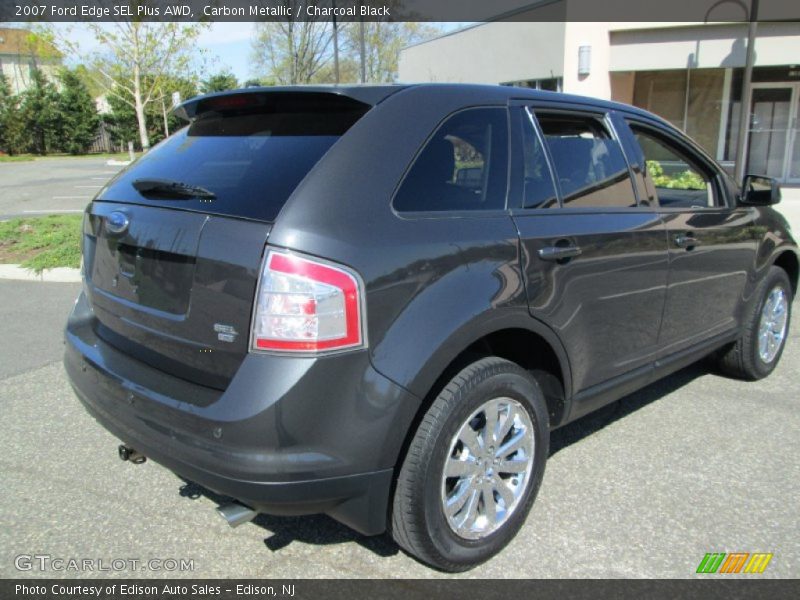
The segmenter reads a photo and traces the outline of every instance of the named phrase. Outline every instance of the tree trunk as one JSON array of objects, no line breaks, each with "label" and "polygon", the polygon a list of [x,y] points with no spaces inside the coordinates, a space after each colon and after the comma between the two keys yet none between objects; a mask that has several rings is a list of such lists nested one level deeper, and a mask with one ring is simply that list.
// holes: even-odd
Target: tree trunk
[{"label": "tree trunk", "polygon": [[141,79],[141,72],[137,63],[134,68],[134,94],[135,108],[142,150],[146,152],[150,146],[149,138],[147,130],[146,116],[144,110],[144,105],[142,100]]},{"label": "tree trunk", "polygon": [[138,91],[135,98],[135,110],[137,119],[140,138],[140,143],[143,151],[147,151],[150,145],[149,138],[147,131],[146,117],[140,94]]},{"label": "tree trunk", "polygon": [[164,97],[162,95],[161,101],[162,107],[162,111],[164,127],[164,132],[166,138],[170,135],[169,128],[168,119],[168,115],[166,109]]}]

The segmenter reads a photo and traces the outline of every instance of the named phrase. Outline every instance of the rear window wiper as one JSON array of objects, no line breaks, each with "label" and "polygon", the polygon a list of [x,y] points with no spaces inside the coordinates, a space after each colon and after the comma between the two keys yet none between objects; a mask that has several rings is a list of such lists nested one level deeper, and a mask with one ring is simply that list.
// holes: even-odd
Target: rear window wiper
[{"label": "rear window wiper", "polygon": [[132,184],[135,189],[145,196],[153,196],[167,198],[181,198],[190,199],[195,198],[211,200],[217,197],[214,193],[202,187],[168,179],[146,178],[133,180]]}]

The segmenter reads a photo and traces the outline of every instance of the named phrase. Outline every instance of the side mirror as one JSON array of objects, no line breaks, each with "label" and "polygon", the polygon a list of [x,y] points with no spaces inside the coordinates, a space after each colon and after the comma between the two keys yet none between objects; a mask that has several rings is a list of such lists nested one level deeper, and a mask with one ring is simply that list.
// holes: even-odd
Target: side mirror
[{"label": "side mirror", "polygon": [[742,187],[741,204],[752,206],[767,206],[777,204],[781,198],[781,189],[776,179],[770,177],[755,175],[746,175],[743,182]]}]

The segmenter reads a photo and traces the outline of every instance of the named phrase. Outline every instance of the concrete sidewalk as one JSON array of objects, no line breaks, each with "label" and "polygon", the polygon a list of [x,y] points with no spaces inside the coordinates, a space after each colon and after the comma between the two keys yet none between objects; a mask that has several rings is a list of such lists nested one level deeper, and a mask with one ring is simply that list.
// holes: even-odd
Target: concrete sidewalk
[{"label": "concrete sidewalk", "polygon": [[45,269],[38,273],[31,269],[25,268],[17,264],[0,264],[0,280],[32,281],[41,282],[64,283],[79,283],[81,280],[80,269],[65,267],[61,267],[50,269]]},{"label": "concrete sidewalk", "polygon": [[782,189],[782,197],[781,202],[775,208],[786,217],[790,225],[795,236],[800,235],[800,187],[788,187]]}]

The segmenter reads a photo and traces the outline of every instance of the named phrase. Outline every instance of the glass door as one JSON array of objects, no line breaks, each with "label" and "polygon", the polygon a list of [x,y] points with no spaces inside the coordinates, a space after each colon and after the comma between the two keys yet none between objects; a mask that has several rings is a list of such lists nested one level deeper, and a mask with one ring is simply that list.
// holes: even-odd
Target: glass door
[{"label": "glass door", "polygon": [[786,183],[800,181],[800,140],[798,140],[798,104],[800,104],[800,85],[793,83],[755,83],[752,89],[750,107],[750,126],[748,140],[748,159],[746,172],[774,177]]},{"label": "glass door", "polygon": [[787,158],[788,165],[786,181],[788,183],[800,184],[800,84],[795,84],[794,89],[794,93],[792,123],[789,133],[789,152]]}]

